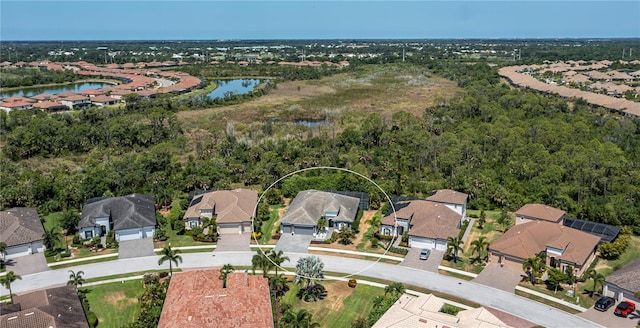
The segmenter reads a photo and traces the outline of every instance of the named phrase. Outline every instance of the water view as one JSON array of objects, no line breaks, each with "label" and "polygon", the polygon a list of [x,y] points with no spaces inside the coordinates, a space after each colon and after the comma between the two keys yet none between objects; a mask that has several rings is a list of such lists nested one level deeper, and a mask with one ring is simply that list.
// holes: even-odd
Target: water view
[{"label": "water view", "polygon": [[254,79],[237,79],[233,80],[221,80],[215,81],[218,85],[216,89],[206,95],[212,99],[223,98],[233,95],[240,95],[247,94],[254,90],[255,87],[261,83],[269,82],[268,80]]},{"label": "water view", "polygon": [[4,91],[0,92],[0,98],[7,98],[15,96],[20,96],[29,97],[44,93],[52,94],[56,94],[69,91],[78,92],[83,91],[89,89],[98,89],[110,86],[113,84],[101,82],[80,82],[76,83],[61,85],[38,87],[27,87],[8,91]]}]

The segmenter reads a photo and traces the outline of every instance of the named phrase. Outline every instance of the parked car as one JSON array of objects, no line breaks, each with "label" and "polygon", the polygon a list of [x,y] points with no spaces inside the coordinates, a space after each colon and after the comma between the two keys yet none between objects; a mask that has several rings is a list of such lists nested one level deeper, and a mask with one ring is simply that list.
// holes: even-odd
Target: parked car
[{"label": "parked car", "polygon": [[635,304],[629,301],[623,301],[619,303],[614,312],[615,315],[625,317],[625,318],[635,310]]},{"label": "parked car", "polygon": [[614,298],[605,296],[597,300],[597,301],[594,306],[595,309],[601,311],[606,311],[613,306],[616,302]]},{"label": "parked car", "polygon": [[420,259],[423,260],[427,260],[430,254],[430,250],[428,249],[422,249],[420,255]]}]

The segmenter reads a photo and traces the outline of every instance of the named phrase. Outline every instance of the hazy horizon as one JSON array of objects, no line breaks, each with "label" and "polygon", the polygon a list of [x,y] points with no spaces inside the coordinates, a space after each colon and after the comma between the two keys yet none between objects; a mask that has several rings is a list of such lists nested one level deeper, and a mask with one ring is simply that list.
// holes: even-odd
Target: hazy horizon
[{"label": "hazy horizon", "polygon": [[233,1],[37,1],[3,0],[0,4],[0,41],[141,41],[298,40],[392,40],[507,39],[640,39],[640,1],[477,1]]}]

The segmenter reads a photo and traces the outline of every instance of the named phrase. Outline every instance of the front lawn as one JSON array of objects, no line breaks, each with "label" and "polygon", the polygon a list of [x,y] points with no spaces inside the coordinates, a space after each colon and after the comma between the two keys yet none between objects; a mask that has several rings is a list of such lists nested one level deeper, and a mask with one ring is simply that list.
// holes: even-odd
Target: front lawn
[{"label": "front lawn", "polygon": [[259,240],[260,244],[267,244],[271,239],[273,235],[276,231],[277,227],[276,223],[278,222],[279,218],[279,209],[283,207],[282,205],[270,205],[269,208],[270,213],[269,214],[269,220],[263,221],[262,226],[261,232],[262,234]]},{"label": "front lawn", "polygon": [[576,303],[576,295],[570,296],[566,294],[569,291],[573,292],[573,288],[567,285],[562,285],[557,291],[548,289],[545,283],[533,285],[528,281],[520,282],[519,286],[534,290],[565,301],[586,308],[591,308],[599,297],[598,296],[590,297],[590,292],[592,284],[590,280],[586,283],[578,283],[577,289],[578,303]]},{"label": "front lawn", "polygon": [[90,291],[87,295],[90,305],[91,311],[95,313],[99,321],[98,328],[119,328],[125,326],[135,321],[140,311],[140,307],[138,303],[138,298],[144,291],[142,280],[140,279],[86,287]]},{"label": "front lawn", "polygon": [[323,281],[319,282],[327,289],[327,297],[323,300],[316,302],[304,302],[297,298],[296,294],[300,288],[291,282],[289,292],[282,298],[281,303],[291,304],[293,310],[304,309],[310,312],[313,316],[313,321],[320,323],[321,327],[350,327],[352,322],[359,317],[366,317],[373,307],[374,297],[384,295],[384,289],[363,284],[359,284],[354,288],[349,288],[346,281]]}]

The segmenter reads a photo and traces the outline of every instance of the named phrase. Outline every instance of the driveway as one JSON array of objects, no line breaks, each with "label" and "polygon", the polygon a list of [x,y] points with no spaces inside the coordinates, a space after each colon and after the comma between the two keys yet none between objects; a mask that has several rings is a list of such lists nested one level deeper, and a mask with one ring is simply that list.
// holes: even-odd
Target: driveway
[{"label": "driveway", "polygon": [[433,250],[432,248],[429,258],[426,260],[420,260],[419,257],[421,250],[420,248],[410,248],[409,251],[402,262],[398,265],[418,269],[438,273],[438,267],[443,259],[444,253],[443,251]]},{"label": "driveway", "polygon": [[154,248],[153,243],[153,238],[142,238],[142,239],[123,241],[119,242],[118,253],[118,258],[121,259],[140,257],[151,256],[155,256]]},{"label": "driveway", "polygon": [[243,251],[251,251],[250,246],[251,232],[246,232],[241,234],[235,233],[225,234],[219,235],[216,248],[215,248],[214,252]]},{"label": "driveway", "polygon": [[308,253],[308,248],[313,237],[309,235],[304,235],[298,234],[292,235],[288,233],[283,233],[277,243],[274,249],[276,252],[281,250],[286,253]]},{"label": "driveway", "polygon": [[48,266],[44,254],[45,253],[38,253],[6,260],[6,272],[12,271],[18,275],[26,275],[39,272],[51,270]]},{"label": "driveway", "polygon": [[[627,318],[619,317],[614,315],[615,305],[605,312],[601,312],[596,310],[592,307],[586,311],[575,315],[602,325],[606,327],[627,328],[634,328],[639,322],[640,318],[631,319],[632,315]],[[617,301],[616,305],[620,303]]]},{"label": "driveway", "polygon": [[489,263],[477,277],[473,279],[474,282],[496,288],[505,291],[513,293],[515,288],[521,280],[524,273],[520,270],[519,270],[505,266],[501,267],[499,263]]}]

